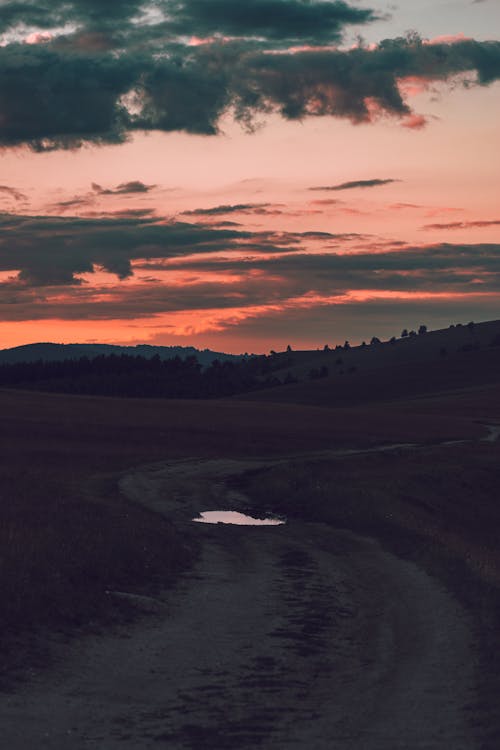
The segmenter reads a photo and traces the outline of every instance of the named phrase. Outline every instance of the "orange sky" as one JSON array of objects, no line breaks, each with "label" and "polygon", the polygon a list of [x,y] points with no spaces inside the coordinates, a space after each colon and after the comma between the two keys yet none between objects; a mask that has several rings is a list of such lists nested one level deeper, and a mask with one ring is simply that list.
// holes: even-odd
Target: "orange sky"
[{"label": "orange sky", "polygon": [[[0,284],[8,296],[0,306],[0,335],[4,348],[33,341],[191,344],[234,351],[259,351],[283,346],[290,340],[297,346],[321,346],[328,331],[333,333],[329,342],[396,333],[399,326],[414,327],[423,321],[432,327],[459,319],[498,317],[498,291],[495,287],[494,246],[500,253],[499,158],[500,81],[487,86],[463,85],[470,73],[453,81],[428,83],[410,78],[399,83],[415,114],[393,119],[382,112],[375,122],[355,125],[348,119],[326,116],[287,121],[276,114],[260,117],[261,125],[250,134],[234,122],[230,112],[221,120],[221,135],[211,137],[175,132],[136,133],[126,144],[36,154],[24,147],[4,148],[0,156],[0,207],[6,215],[79,218],[97,222],[126,214],[135,221],[149,216],[164,226],[179,222],[239,233],[226,248],[187,248],[170,260],[146,243],[143,257],[133,254],[130,274],[120,276],[99,264],[99,247],[86,272],[75,269],[75,282],[33,282],[33,275],[41,273],[30,249],[33,268],[24,274],[13,256],[0,270]],[[419,248],[422,270],[410,270],[416,288],[405,288],[402,268],[396,281],[382,268],[363,277],[363,264],[346,272],[307,265],[307,255],[364,255]],[[432,264],[425,268],[426,248],[443,245],[475,247],[480,261],[455,269],[452,289],[441,266],[434,284]],[[302,256],[296,268],[284,262],[273,264],[277,242],[289,257]],[[446,17],[443,4],[435,19],[436,32],[442,33]],[[387,288],[371,286],[375,274],[387,276]],[[127,191],[119,186],[141,183],[144,189]],[[71,254],[74,240],[68,239],[63,253]],[[478,248],[489,245],[487,264]],[[460,39],[460,29],[452,28],[450,34]],[[154,307],[147,304],[148,294],[155,298]],[[273,243],[267,255],[262,243]],[[366,183],[343,188],[350,182]]]}]

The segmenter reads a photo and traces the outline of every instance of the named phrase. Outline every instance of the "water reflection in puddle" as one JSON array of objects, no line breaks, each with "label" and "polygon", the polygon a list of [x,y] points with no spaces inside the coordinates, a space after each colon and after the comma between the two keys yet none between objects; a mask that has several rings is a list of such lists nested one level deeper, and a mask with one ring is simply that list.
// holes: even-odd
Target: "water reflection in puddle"
[{"label": "water reflection in puddle", "polygon": [[200,513],[199,517],[192,520],[199,523],[216,524],[226,524],[256,526],[271,526],[282,525],[286,522],[282,519],[270,518],[259,519],[234,511],[207,511]]}]

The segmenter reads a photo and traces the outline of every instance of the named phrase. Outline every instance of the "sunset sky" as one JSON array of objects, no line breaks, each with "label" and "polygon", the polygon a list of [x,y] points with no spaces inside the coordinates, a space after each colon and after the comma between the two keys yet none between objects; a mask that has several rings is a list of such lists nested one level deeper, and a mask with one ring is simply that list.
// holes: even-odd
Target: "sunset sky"
[{"label": "sunset sky", "polygon": [[235,352],[319,346],[400,334],[401,329],[500,318],[500,3],[496,0],[246,0],[116,0],[0,0],[0,224],[0,348],[38,341],[181,345]]}]

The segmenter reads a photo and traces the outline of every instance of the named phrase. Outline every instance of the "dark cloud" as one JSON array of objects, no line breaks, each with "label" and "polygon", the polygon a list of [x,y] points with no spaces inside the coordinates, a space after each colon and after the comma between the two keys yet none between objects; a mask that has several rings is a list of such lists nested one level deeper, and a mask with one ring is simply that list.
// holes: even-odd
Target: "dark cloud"
[{"label": "dark cloud", "polygon": [[62,284],[79,284],[78,274],[91,273],[96,265],[123,279],[132,274],[132,261],[143,258],[166,259],[195,254],[244,249],[251,253],[290,251],[300,244],[300,235],[272,232],[252,233],[240,230],[177,222],[161,222],[150,216],[148,209],[90,217],[36,217],[7,214],[0,215],[0,271],[20,271],[20,280],[33,285]]},{"label": "dark cloud", "polygon": [[246,204],[239,204],[221,205],[210,208],[201,208],[184,211],[182,215],[189,216],[213,216],[224,215],[234,213],[250,213],[264,209],[270,208],[272,204],[266,203],[250,203]]},{"label": "dark cloud", "polygon": [[156,188],[156,185],[147,185],[140,181],[137,180],[119,184],[116,188],[104,188],[100,185],[96,183],[92,183],[92,190],[99,195],[115,195],[136,194],[147,193]]},{"label": "dark cloud", "polygon": [[376,20],[377,16],[372,10],[359,8],[349,5],[341,0],[334,1],[274,0],[252,0],[244,2],[234,2],[234,0],[187,0],[176,3],[176,12],[170,23],[171,29],[179,34],[196,34],[202,37],[210,37],[217,34],[228,37],[255,37],[274,40],[286,40],[290,42],[311,42],[318,44],[340,39],[344,27],[349,24],[361,24]]},{"label": "dark cloud", "polygon": [[500,219],[496,220],[487,220],[465,221],[461,221],[445,223],[437,223],[424,225],[421,229],[428,230],[453,230],[458,229],[481,228],[500,225]]},{"label": "dark cloud", "polygon": [[100,28],[104,27],[119,28],[128,23],[139,13],[140,8],[146,4],[143,0],[122,0],[118,2],[98,0],[39,0],[35,3],[28,0],[5,0],[0,7],[0,32],[16,29],[18,27],[34,27],[45,30],[58,28],[68,24],[83,25],[88,28]]},{"label": "dark cloud", "polygon": [[[105,1],[101,0],[44,0],[37,2],[5,1],[0,9],[0,31],[12,30],[22,25],[48,30],[70,24],[81,25],[86,32],[104,29],[115,34],[136,34],[145,29],[173,37],[191,36],[208,37],[219,35],[225,37],[254,37],[273,40],[328,42],[340,39],[345,25],[367,23],[378,19],[374,11],[353,6],[342,0],[248,0],[241,2],[230,0],[157,0],[153,3],[140,0]],[[148,10],[156,10],[156,17],[151,15],[147,24],[140,22]]]},{"label": "dark cloud", "polygon": [[[98,290],[98,299],[92,284],[75,285],[72,275],[77,262],[81,271],[91,270],[92,262],[102,263],[109,258],[97,248],[97,239],[111,229],[121,227],[122,238],[134,233],[134,227],[142,225],[138,220],[70,221],[75,233],[86,236],[85,242],[76,247],[66,245],[67,265],[60,264],[61,246],[52,247],[40,233],[40,219],[33,218],[29,229],[40,237],[43,255],[37,255],[34,248],[22,257],[23,265],[20,279],[2,283],[0,310],[3,320],[43,319],[48,317],[70,319],[135,319],[163,313],[191,310],[226,310],[233,307],[246,308],[258,307],[286,309],[292,314],[298,299],[305,310],[311,311],[310,324],[314,319],[314,310],[340,301],[344,305],[351,290],[365,290],[363,306],[370,308],[370,293],[375,292],[414,297],[416,302],[402,305],[402,310],[421,303],[417,297],[432,294],[458,296],[464,305],[483,296],[486,304],[497,299],[500,292],[500,244],[418,246],[372,252],[371,248],[355,253],[321,253],[303,252],[300,245],[294,254],[284,245],[270,256],[230,256],[215,251],[233,249],[241,245],[243,233],[224,233],[182,225],[171,225],[171,247],[164,247],[168,233],[163,236],[163,243],[147,251],[136,238],[130,242],[121,256],[111,257],[112,262],[145,255],[146,259],[135,263],[135,283],[110,285]],[[46,227],[52,237],[61,229],[60,223],[47,220]],[[0,268],[14,267],[6,261],[6,248],[0,245]],[[56,276],[50,272],[50,259],[58,260]],[[253,244],[266,243],[265,237],[260,234],[253,236]],[[7,217],[3,217],[4,228],[18,226]],[[162,270],[161,281],[155,278],[154,270]],[[177,259],[175,263],[165,265],[164,258]],[[55,284],[63,286],[54,293],[49,286]],[[175,273],[170,281],[167,273],[170,267]]]},{"label": "dark cloud", "polygon": [[[355,288],[378,289],[382,288],[417,289],[440,288],[443,292],[456,283],[465,290],[475,279],[490,284],[500,291],[500,278],[490,278],[490,274],[500,272],[500,244],[476,244],[472,245],[444,244],[416,247],[407,246],[373,251],[373,243],[369,242],[355,253],[336,252],[306,253],[301,252],[276,254],[272,257],[245,259],[197,262],[197,269],[206,270],[216,265],[218,269],[237,271],[250,267],[271,273],[295,274],[309,280],[314,278],[329,285],[336,278],[341,289]],[[357,235],[331,235],[340,239],[354,239]],[[398,280],[397,287],[387,285],[389,279],[393,285]],[[184,266],[181,260],[179,266]]]},{"label": "dark cloud", "polygon": [[47,208],[51,211],[64,213],[67,211],[74,209],[78,209],[94,204],[93,196],[76,196],[73,198],[61,201],[52,204]]},{"label": "dark cloud", "polygon": [[25,45],[13,44],[0,49],[0,66],[2,70],[0,81],[0,98],[2,102],[2,116],[0,124],[0,143],[5,146],[27,143],[35,150],[44,150],[52,148],[75,147],[86,141],[101,143],[117,143],[124,140],[128,119],[118,100],[136,83],[137,63],[126,57],[120,59],[110,56],[81,56],[74,54],[63,55],[44,45]]},{"label": "dark cloud", "polygon": [[142,208],[140,209],[127,209],[112,211],[86,211],[81,215],[85,218],[100,218],[105,219],[120,218],[132,219],[153,218],[156,212],[155,208]]},{"label": "dark cloud", "polygon": [[[145,194],[156,188],[156,185],[147,185],[139,181],[129,181],[131,182],[122,183],[114,188],[104,188],[100,185],[96,183],[91,184],[92,191],[82,195],[77,195],[72,198],[57,202],[49,205],[46,209],[52,212],[58,212],[65,213],[73,209],[80,209],[95,205],[96,201],[96,196],[115,196]],[[134,210],[131,215],[145,215],[151,213],[151,210],[146,209],[146,214],[144,214],[140,208],[141,213],[137,214]],[[106,213],[102,211],[95,214],[102,215]]]},{"label": "dark cloud", "polygon": [[[60,49],[55,41],[44,44],[8,44],[0,49],[2,118],[0,124],[0,146],[27,144],[35,150],[76,147],[84,143],[121,143],[135,130],[181,131],[207,135],[217,134],[221,117],[230,110],[245,127],[252,128],[255,118],[274,112],[289,120],[325,115],[349,119],[354,123],[369,123],[382,114],[403,120],[413,113],[398,85],[405,77],[420,77],[428,81],[448,81],[463,73],[476,73],[478,85],[487,85],[500,78],[500,42],[480,42],[464,40],[453,43],[426,44],[415,36],[382,41],[377,47],[345,50],[326,48],[294,52],[284,49],[273,55],[267,44],[242,40],[225,43],[219,40],[193,47],[164,39],[161,47],[132,47],[124,36],[119,49],[109,52],[100,50]],[[137,27],[145,34],[153,34],[154,25]],[[99,3],[87,3],[98,15]],[[286,0],[275,0],[285,6]]]},{"label": "dark cloud", "polygon": [[342,183],[332,186],[321,186],[308,188],[312,191],[340,191],[358,188],[368,188],[386,185],[400,181],[392,178],[380,179],[374,179],[351,181]]},{"label": "dark cloud", "polygon": [[[227,227],[239,227],[243,226],[242,223],[233,221],[225,220],[220,221],[215,221],[206,222],[209,226],[214,227],[222,228]],[[203,221],[199,221],[198,224],[203,224]]]}]

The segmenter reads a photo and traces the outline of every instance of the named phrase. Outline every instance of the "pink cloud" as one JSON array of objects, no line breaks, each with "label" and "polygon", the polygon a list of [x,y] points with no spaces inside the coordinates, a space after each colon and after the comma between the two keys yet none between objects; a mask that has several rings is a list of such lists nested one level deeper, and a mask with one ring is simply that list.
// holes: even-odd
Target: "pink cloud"
[{"label": "pink cloud", "polygon": [[53,38],[53,34],[47,31],[38,31],[30,34],[24,40],[26,44],[32,45],[45,43],[50,42]]},{"label": "pink cloud", "polygon": [[439,206],[430,209],[426,212],[425,217],[431,218],[452,213],[458,213],[464,210],[461,208],[443,206]]},{"label": "pink cloud", "polygon": [[426,117],[422,115],[416,113],[412,113],[403,119],[402,124],[403,127],[414,130],[418,130],[423,129],[427,125],[428,121]]},{"label": "pink cloud", "polygon": [[408,203],[404,203],[400,202],[402,203],[394,203],[387,206],[388,209],[393,210],[418,209],[420,209],[423,207],[421,205]]},{"label": "pink cloud", "polygon": [[473,38],[465,36],[463,32],[460,32],[455,34],[441,35],[434,38],[430,40],[424,40],[423,44],[429,45],[450,44],[454,44],[459,43],[465,41],[469,41]]}]

